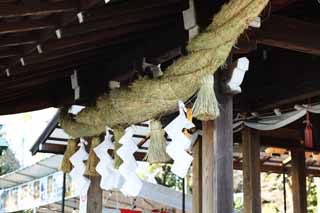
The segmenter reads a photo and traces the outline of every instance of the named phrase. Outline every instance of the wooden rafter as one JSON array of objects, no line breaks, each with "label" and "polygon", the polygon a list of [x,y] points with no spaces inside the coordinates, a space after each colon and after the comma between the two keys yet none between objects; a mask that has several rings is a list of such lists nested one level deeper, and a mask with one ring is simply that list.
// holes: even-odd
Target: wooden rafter
[{"label": "wooden rafter", "polygon": [[45,29],[54,28],[55,24],[52,20],[30,20],[26,21],[20,21],[17,23],[5,22],[0,24],[0,34],[17,33],[25,32],[37,30],[41,30]]},{"label": "wooden rafter", "polygon": [[52,14],[57,13],[63,13],[67,12],[76,11],[77,10],[77,6],[74,2],[70,1],[59,1],[61,2],[53,3],[40,3],[32,5],[26,4],[0,4],[0,18],[10,18],[14,17],[33,16],[43,16]]},{"label": "wooden rafter", "polygon": [[25,45],[33,44],[37,43],[37,38],[35,36],[29,35],[27,36],[23,36],[19,38],[20,37],[10,38],[12,37],[5,38],[1,38],[0,41],[0,47],[13,47]]},{"label": "wooden rafter", "polygon": [[297,20],[293,18],[289,18],[278,16],[271,16],[263,23],[262,28],[258,30],[257,39],[258,43],[281,48],[312,54],[316,55],[320,55],[320,44],[318,41],[320,37],[320,28],[318,25],[312,24]]}]

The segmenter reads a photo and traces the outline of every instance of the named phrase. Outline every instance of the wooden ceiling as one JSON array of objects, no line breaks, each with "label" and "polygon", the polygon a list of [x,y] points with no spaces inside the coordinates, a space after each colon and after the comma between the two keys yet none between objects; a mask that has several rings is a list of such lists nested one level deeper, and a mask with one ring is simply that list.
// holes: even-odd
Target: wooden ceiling
[{"label": "wooden ceiling", "polygon": [[115,76],[133,70],[132,65],[144,56],[151,58],[156,57],[171,49],[183,46],[188,41],[188,35],[184,28],[182,11],[188,8],[188,2],[184,0],[169,0],[165,1],[157,0],[122,1],[118,0],[106,3],[100,0],[67,0],[37,1],[1,1],[0,6],[0,114],[6,114],[39,109],[52,106],[58,106],[74,102],[70,80],[70,76],[74,69],[78,70],[81,90],[81,96],[80,103],[86,103],[107,88],[107,81]]},{"label": "wooden ceiling", "polygon": [[[141,63],[144,57],[150,62],[159,63],[167,62],[180,55],[183,49],[189,38],[183,18],[183,11],[189,8],[189,0],[140,0],[136,1],[122,0],[112,0],[106,3],[102,0],[1,0],[0,6],[0,114],[8,114],[40,109],[53,106],[57,107],[67,104],[75,103],[70,77],[74,70],[78,71],[80,89],[80,98],[76,103],[81,104],[91,104],[96,96],[106,91],[108,81],[112,79],[124,79],[126,83],[131,81],[136,74],[133,70],[141,71]],[[283,56],[290,60],[291,50],[309,54],[316,55],[320,54],[320,47],[317,41],[320,36],[320,28],[318,24],[320,4],[315,0],[272,0],[269,6],[262,14],[263,20],[262,28],[255,31],[249,30],[239,42],[239,47],[234,51],[250,57],[255,68],[261,66],[261,51],[275,52],[273,59],[284,49],[290,49],[289,54]],[[271,100],[267,87],[256,89],[256,83],[260,76],[251,73],[244,85],[245,95],[237,97],[240,101],[236,108],[247,110],[253,108],[261,107],[261,103],[267,103],[281,101],[286,94],[279,95],[278,100]],[[197,24],[201,27],[205,27],[213,15],[226,0],[193,0],[197,14]],[[284,66],[276,66],[278,62],[268,61],[273,64],[270,76],[274,76]],[[258,94],[266,94],[266,98],[257,104],[254,97]],[[308,59],[299,59],[293,63],[306,63]],[[320,90],[317,85],[315,90]],[[281,70],[284,73],[290,72]]]}]

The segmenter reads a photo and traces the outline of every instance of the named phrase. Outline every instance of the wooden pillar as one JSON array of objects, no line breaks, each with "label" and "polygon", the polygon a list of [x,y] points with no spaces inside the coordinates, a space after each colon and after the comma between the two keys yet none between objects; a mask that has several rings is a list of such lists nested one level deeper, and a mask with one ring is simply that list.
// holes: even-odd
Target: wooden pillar
[{"label": "wooden pillar", "polygon": [[214,181],[213,177],[214,165],[214,121],[203,121],[202,124],[202,179],[202,213],[213,213],[214,201]]},{"label": "wooden pillar", "polygon": [[202,209],[202,168],[201,155],[202,151],[201,146],[201,140],[198,140],[194,146],[193,149],[193,153],[192,178],[193,187],[192,188],[192,213],[201,213]]},{"label": "wooden pillar", "polygon": [[100,181],[101,177],[99,176],[95,177],[91,177],[91,183],[90,187],[88,191],[87,198],[87,213],[102,213],[102,212],[103,205],[102,190],[100,186]]},{"label": "wooden pillar", "polygon": [[218,90],[217,95],[221,110],[219,118],[214,121],[206,121],[202,122],[202,213],[233,213],[233,130],[232,126],[233,122],[232,117],[232,96],[224,95],[220,95]]},{"label": "wooden pillar", "polygon": [[292,167],[291,171],[292,179],[292,185],[293,205],[294,213],[306,213],[307,211],[306,187],[306,181],[305,160],[305,153],[303,148],[298,148],[296,149],[292,149],[291,151],[291,155],[292,161],[291,159]]},{"label": "wooden pillar", "polygon": [[260,140],[258,132],[249,128],[245,128],[242,133],[242,141],[243,163],[243,180],[244,202],[244,213],[261,213],[261,203],[260,168]]},{"label": "wooden pillar", "polygon": [[214,196],[214,209],[213,213],[233,213],[233,97],[230,95],[224,95],[218,91],[216,92],[219,104],[220,111],[220,115],[215,121],[215,129],[214,134],[215,138],[214,143]]}]

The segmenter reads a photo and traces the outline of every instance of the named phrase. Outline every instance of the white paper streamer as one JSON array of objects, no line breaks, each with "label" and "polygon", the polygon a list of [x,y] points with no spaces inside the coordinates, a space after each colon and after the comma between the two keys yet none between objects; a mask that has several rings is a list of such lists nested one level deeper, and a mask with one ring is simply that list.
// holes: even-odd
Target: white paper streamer
[{"label": "white paper streamer", "polygon": [[90,186],[91,182],[91,180],[84,176],[85,169],[86,167],[84,161],[88,159],[88,154],[85,149],[85,142],[81,140],[79,144],[79,150],[70,157],[70,161],[73,166],[73,168],[70,173],[70,175],[75,183],[76,187],[76,194],[86,194]]},{"label": "white paper streamer", "polygon": [[119,168],[119,172],[123,177],[125,181],[120,190],[123,194],[130,196],[137,196],[142,188],[143,184],[142,182],[137,175],[136,172],[138,166],[136,161],[133,155],[138,149],[137,145],[133,142],[132,137],[134,132],[133,127],[128,127],[125,132],[123,136],[119,141],[119,143],[123,145],[117,150],[117,153],[122,160],[123,162]]},{"label": "white paper streamer", "polygon": [[164,129],[172,140],[172,142],[167,146],[166,151],[168,154],[174,161],[171,171],[178,176],[182,178],[185,177],[190,166],[193,158],[185,150],[189,149],[191,142],[189,138],[185,135],[184,135],[182,131],[184,128],[189,129],[194,127],[194,124],[189,120],[187,118],[185,114],[185,107],[182,101],[179,101],[179,115],[164,128]]},{"label": "white paper streamer", "polygon": [[97,156],[100,160],[98,164],[97,163],[96,171],[100,174],[101,178],[100,187],[103,189],[108,190],[115,189],[119,189],[122,183],[123,183],[123,179],[120,174],[118,170],[114,169],[113,165],[113,161],[112,157],[108,154],[108,149],[111,149],[113,145],[111,139],[112,137],[109,132],[109,129],[106,130],[106,135],[104,141],[94,149],[95,152]]}]

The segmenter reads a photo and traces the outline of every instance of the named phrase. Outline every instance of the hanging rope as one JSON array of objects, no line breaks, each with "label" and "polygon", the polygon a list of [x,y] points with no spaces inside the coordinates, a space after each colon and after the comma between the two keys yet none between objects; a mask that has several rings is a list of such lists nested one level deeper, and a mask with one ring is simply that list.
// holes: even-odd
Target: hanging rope
[{"label": "hanging rope", "polygon": [[193,39],[187,47],[189,54],[176,61],[173,65],[169,66],[163,76],[159,79],[142,79],[136,80],[130,88],[121,88],[112,90],[107,94],[103,95],[97,99],[95,106],[85,108],[73,118],[66,110],[62,111],[61,120],[60,124],[65,131],[70,135],[74,137],[95,136],[105,131],[105,126],[113,127],[119,125],[128,125],[141,122],[153,118],[175,111],[179,100],[186,101],[200,89],[202,77],[209,74],[213,74],[225,61],[238,38],[248,26],[250,22],[258,16],[268,3],[268,0],[232,0],[222,8],[205,31]]}]

